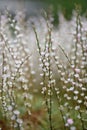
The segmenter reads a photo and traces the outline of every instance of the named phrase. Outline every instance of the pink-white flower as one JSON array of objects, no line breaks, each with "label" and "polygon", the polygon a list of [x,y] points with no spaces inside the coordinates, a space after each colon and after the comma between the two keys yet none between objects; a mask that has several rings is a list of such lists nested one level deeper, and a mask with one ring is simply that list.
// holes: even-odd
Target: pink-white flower
[{"label": "pink-white flower", "polygon": [[70,125],[74,124],[73,123],[73,119],[69,118],[68,120],[67,118],[67,123]]}]

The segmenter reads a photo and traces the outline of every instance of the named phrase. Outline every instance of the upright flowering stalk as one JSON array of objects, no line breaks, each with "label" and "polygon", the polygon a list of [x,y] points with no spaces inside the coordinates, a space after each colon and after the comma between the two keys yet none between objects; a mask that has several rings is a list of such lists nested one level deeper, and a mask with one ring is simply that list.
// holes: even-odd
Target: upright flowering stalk
[{"label": "upright flowering stalk", "polygon": [[[0,79],[0,84],[1,98],[0,98],[2,102],[3,113],[5,117],[6,121],[10,121],[8,125],[12,130],[17,128],[18,130],[22,129],[22,126],[23,122],[20,115],[19,104],[19,100],[21,94],[21,98],[23,98],[23,102],[26,109],[25,108],[25,112],[27,110],[30,115],[30,108],[31,106],[30,101],[32,100],[32,96],[33,95],[29,94],[29,83],[28,78],[29,78],[28,69],[30,69],[30,68],[24,66],[28,66],[26,64],[30,65],[29,64],[28,58],[30,57],[30,54],[27,53],[26,48],[25,41],[21,39],[23,38],[21,32],[20,28],[16,28],[19,27],[16,25],[17,23],[13,17],[8,13],[10,12],[6,12],[1,19],[0,37],[0,54],[2,55],[1,60],[2,64],[1,62],[2,73],[1,71],[2,76]],[[3,18],[5,18],[6,22],[4,23],[2,22]],[[21,91],[20,92],[19,94],[15,94],[19,92],[17,91]],[[13,35],[12,33],[11,35],[11,31],[15,34]],[[30,70],[29,71],[29,73],[31,73]],[[23,41],[23,45],[22,43]],[[1,81],[2,79],[2,83]],[[25,99],[26,97],[26,101]],[[12,29],[14,30],[11,30]],[[25,68],[27,69],[24,69]],[[28,73],[28,76],[27,75]]]},{"label": "upright flowering stalk", "polygon": [[[72,51],[71,57],[68,57],[64,50],[61,48],[62,51],[67,59],[69,66],[66,66],[67,69],[64,71],[66,72],[65,77],[62,75],[61,74],[62,78],[61,79],[65,85],[63,86],[65,87],[63,87],[65,91],[64,98],[68,99],[67,100],[69,111],[70,114],[70,109],[72,110],[74,108],[76,112],[77,110],[78,116],[76,117],[80,119],[78,120],[80,120],[82,125],[82,129],[84,130],[85,128],[84,124],[86,120],[83,117],[84,112],[86,115],[86,110],[87,106],[86,106],[87,104],[85,98],[86,100],[86,96],[87,86],[86,88],[87,80],[86,82],[87,74],[87,66],[86,68],[87,60],[87,49],[86,44],[87,46],[86,39],[86,34],[81,21],[79,10],[77,10],[76,22],[75,29],[74,39],[75,43],[71,51]],[[73,102],[73,106],[72,104]]]},{"label": "upright flowering stalk", "polygon": [[40,44],[37,34],[35,27],[33,27],[34,29],[35,34],[37,42],[37,45],[40,56],[42,71],[42,72],[41,76],[43,77],[43,81],[41,82],[42,88],[42,93],[44,94],[45,102],[46,104],[49,117],[50,129],[51,130],[53,130],[52,121],[52,101],[53,87],[55,83],[55,80],[53,78],[53,74],[51,66],[52,62],[52,57],[51,59],[52,53],[52,48],[51,33],[51,29],[50,25],[51,26],[48,20],[45,21],[47,21],[46,25],[47,23],[47,27],[48,29],[45,41],[45,47],[43,50],[40,46]]},{"label": "upright flowering stalk", "polygon": [[[76,30],[75,39],[76,39],[75,43],[75,47],[74,54],[75,54],[73,58],[75,59],[72,62],[72,67],[74,71],[73,76],[74,76],[73,79],[74,83],[73,81],[74,85],[73,83],[74,87],[74,98],[76,101],[75,111],[76,110],[78,110],[80,115],[82,124],[82,128],[85,129],[84,126],[84,124],[83,115],[81,111],[82,111],[82,109],[81,105],[83,104],[84,108],[85,107],[87,107],[87,106],[85,106],[85,96],[87,95],[85,95],[87,91],[86,84],[85,85],[86,81],[86,79],[84,82],[85,77],[87,72],[86,73],[86,69],[85,65],[86,67],[87,57],[86,59],[87,55],[86,48],[85,44],[86,45],[84,41],[87,38],[84,35],[84,30],[81,20],[79,10],[77,10],[76,25]],[[85,110],[84,112],[86,112]]]}]

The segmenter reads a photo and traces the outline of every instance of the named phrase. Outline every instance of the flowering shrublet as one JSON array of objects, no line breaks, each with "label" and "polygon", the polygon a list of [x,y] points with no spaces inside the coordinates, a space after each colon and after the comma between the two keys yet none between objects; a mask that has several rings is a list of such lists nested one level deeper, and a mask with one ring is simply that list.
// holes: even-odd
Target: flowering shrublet
[{"label": "flowering shrublet", "polygon": [[[85,122],[87,122],[84,115],[85,113],[87,116],[87,95],[86,97],[87,89],[87,30],[84,29],[84,24],[82,25],[81,19],[79,14],[77,12],[76,21],[76,25],[74,22],[73,35],[69,38],[73,39],[73,45],[70,44],[66,54],[66,49],[62,48],[62,44],[58,44],[61,37],[61,30],[57,31],[53,29],[53,26],[45,15],[46,20],[41,17],[39,21],[43,24],[38,25],[38,21],[35,22],[33,18],[28,21],[25,21],[25,16],[20,14],[16,14],[15,13],[13,17],[8,11],[5,13],[1,14],[0,41],[0,76],[1,74],[0,81],[0,96],[1,110],[3,114],[3,119],[7,119],[9,121],[9,125],[12,130],[17,128],[17,129],[21,130],[24,128],[26,130],[28,126],[28,129],[34,129],[31,122],[41,124],[46,124],[40,120],[37,114],[38,112],[34,114],[34,118],[31,111],[33,111],[32,107],[33,101],[37,100],[34,96],[38,93],[40,96],[40,90],[44,97],[43,101],[45,102],[48,114],[50,126],[50,130],[56,129],[60,129],[54,126],[55,118],[53,114],[54,113],[55,101],[58,105],[56,111],[60,112],[62,119],[63,125],[62,129],[66,130],[68,126],[70,130],[75,130],[80,128],[77,126],[76,121],[80,122],[80,127],[84,130],[85,128]],[[34,22],[32,30],[31,24],[32,20]],[[64,42],[61,38],[61,42],[65,43],[65,39]],[[29,127],[26,122],[29,119],[28,123]],[[64,28],[61,27],[64,32]],[[72,24],[74,20],[70,23]],[[65,22],[66,26],[67,28],[67,24]],[[34,34],[35,32],[36,40]],[[36,43],[37,41],[37,47]],[[41,127],[37,128],[38,129]],[[41,29],[40,26],[41,25]]]},{"label": "flowering shrublet", "polygon": [[[24,34],[22,32],[22,27],[24,27],[25,26],[20,26],[19,21],[16,21],[11,14],[7,11],[4,15],[1,14],[0,39],[0,54],[1,62],[0,71],[0,75],[2,75],[0,78],[0,90],[1,90],[0,94],[1,100],[0,98],[0,103],[2,103],[2,106],[3,118],[7,118],[5,119],[9,120],[9,127],[10,126],[12,130],[15,127],[19,128],[17,129],[22,129],[23,122],[20,115],[21,115],[19,108],[18,100],[22,99],[22,103],[23,103],[26,109],[25,108],[25,113],[27,110],[29,111],[31,105],[30,104],[28,108],[27,105],[27,103],[31,104],[31,102],[33,95],[28,93],[30,88],[29,84],[33,84],[33,75],[35,74],[34,71],[31,71],[30,63],[31,61],[29,60],[30,54],[27,49],[28,48],[27,45],[26,39],[22,38],[24,37]],[[26,96],[26,100],[24,95],[26,92],[27,98]],[[31,78],[32,76],[32,80]],[[17,93],[19,94],[16,94]],[[11,124],[11,126],[10,125]]]}]

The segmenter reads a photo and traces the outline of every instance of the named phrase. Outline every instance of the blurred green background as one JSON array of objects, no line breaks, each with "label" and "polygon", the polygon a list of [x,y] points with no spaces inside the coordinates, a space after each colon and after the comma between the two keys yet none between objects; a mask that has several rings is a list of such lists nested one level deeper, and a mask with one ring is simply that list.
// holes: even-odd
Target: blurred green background
[{"label": "blurred green background", "polygon": [[18,9],[23,11],[25,9],[28,13],[28,14],[32,16],[33,15],[38,15],[40,14],[40,10],[42,9],[46,9],[48,13],[48,14],[52,13],[54,19],[53,23],[54,21],[54,24],[58,24],[58,15],[59,11],[61,11],[66,19],[69,20],[73,17],[72,16],[73,10],[74,10],[76,5],[80,5],[81,7],[81,11],[82,9],[81,13],[82,15],[84,14],[86,18],[87,16],[87,0],[2,0],[4,1],[0,0],[0,10],[2,10],[6,7],[8,7],[11,11],[15,11],[17,9],[18,11]]},{"label": "blurred green background", "polygon": [[[81,8],[81,15],[83,15],[84,14],[86,18],[87,16],[87,0],[33,0],[34,2],[38,2],[37,1],[45,3],[46,7],[47,9],[48,7],[48,12],[51,11],[53,12],[54,22],[54,24],[58,24],[58,11],[61,10],[64,16],[67,20],[70,20],[72,17],[72,13],[75,8],[76,5],[79,5]],[[31,0],[27,0],[29,1]]]},{"label": "blurred green background", "polygon": [[[70,20],[72,17],[72,13],[75,8],[76,4],[77,5],[81,7],[81,14],[83,15],[84,14],[86,18],[87,16],[87,0],[43,0],[45,1],[44,2],[50,6],[51,8],[52,6],[52,9],[54,17],[54,24],[57,24],[58,22],[58,10],[61,10],[64,16],[67,20]],[[44,1],[42,0],[41,0],[38,1]]]}]

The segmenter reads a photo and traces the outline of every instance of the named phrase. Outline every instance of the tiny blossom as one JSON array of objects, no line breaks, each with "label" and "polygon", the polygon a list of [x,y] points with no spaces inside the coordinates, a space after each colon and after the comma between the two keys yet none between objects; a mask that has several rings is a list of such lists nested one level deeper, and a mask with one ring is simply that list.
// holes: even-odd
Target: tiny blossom
[{"label": "tiny blossom", "polygon": [[76,117],[79,119],[81,119],[81,116],[79,115]]},{"label": "tiny blossom", "polygon": [[65,80],[64,83],[67,84],[69,82]]},{"label": "tiny blossom", "polygon": [[61,91],[57,91],[57,94],[61,93],[59,92]]},{"label": "tiny blossom", "polygon": [[75,85],[77,84],[73,81],[72,84]]},{"label": "tiny blossom", "polygon": [[3,106],[6,107],[6,103],[7,102],[3,101]]},{"label": "tiny blossom", "polygon": [[76,100],[78,99],[78,96],[74,96],[73,99]]},{"label": "tiny blossom", "polygon": [[69,91],[73,91],[74,89],[74,87],[70,87]]},{"label": "tiny blossom", "polygon": [[36,81],[36,79],[31,80],[35,83]]},{"label": "tiny blossom", "polygon": [[56,82],[54,78],[52,81],[51,79],[51,83],[54,84],[56,84],[54,83]]},{"label": "tiny blossom", "polygon": [[81,102],[82,104],[82,100],[81,100],[76,101],[80,104]]},{"label": "tiny blossom", "polygon": [[67,88],[66,91],[69,92],[71,90]]},{"label": "tiny blossom", "polygon": [[55,51],[56,49],[56,47],[54,46],[52,46],[52,50]]},{"label": "tiny blossom", "polygon": [[60,58],[57,56],[55,56],[55,59],[58,60]]},{"label": "tiny blossom", "polygon": [[49,88],[48,93],[48,95],[52,95],[52,92]]},{"label": "tiny blossom", "polygon": [[31,104],[29,103],[25,103],[26,108],[27,107],[31,107]]},{"label": "tiny blossom", "polygon": [[70,129],[71,130],[76,130],[76,127],[75,126],[71,126]]},{"label": "tiny blossom", "polygon": [[46,72],[46,76],[49,76],[49,74],[50,73]]},{"label": "tiny blossom", "polygon": [[46,64],[44,65],[49,66],[49,63],[47,62],[44,63]]},{"label": "tiny blossom", "polygon": [[83,97],[86,99],[87,99],[87,96]]},{"label": "tiny blossom", "polygon": [[82,91],[87,91],[87,89],[83,87],[82,88],[81,87]]},{"label": "tiny blossom", "polygon": [[58,70],[58,73],[61,73],[61,70]]},{"label": "tiny blossom", "polygon": [[84,104],[87,108],[87,101],[85,101]]},{"label": "tiny blossom", "polygon": [[58,61],[55,62],[57,66],[59,63]]},{"label": "tiny blossom", "polygon": [[79,78],[78,80],[81,82],[82,82],[82,79]]},{"label": "tiny blossom", "polygon": [[75,95],[79,94],[79,91],[75,90],[74,93],[75,94],[77,94]]},{"label": "tiny blossom", "polygon": [[71,100],[71,96],[70,98],[68,95],[67,100]]},{"label": "tiny blossom", "polygon": [[19,34],[18,36],[17,34],[17,38],[19,38],[23,37],[23,34]]},{"label": "tiny blossom", "polygon": [[43,67],[43,64],[38,65],[41,67]]},{"label": "tiny blossom", "polygon": [[16,116],[14,114],[11,118],[11,120],[15,120],[16,118]]},{"label": "tiny blossom", "polygon": [[64,97],[68,97],[68,94],[64,94]]},{"label": "tiny blossom", "polygon": [[24,123],[23,122],[21,119],[17,119],[17,122],[20,124]]},{"label": "tiny blossom", "polygon": [[61,75],[64,76],[65,74],[65,72],[62,72]]},{"label": "tiny blossom", "polygon": [[13,107],[9,105],[8,107],[7,105],[7,107],[10,112],[13,108]]},{"label": "tiny blossom", "polygon": [[55,52],[53,52],[52,51],[51,56],[55,56]]},{"label": "tiny blossom", "polygon": [[[77,58],[74,56],[73,55],[72,60],[75,60]],[[74,65],[72,65],[72,68],[74,68]]]},{"label": "tiny blossom", "polygon": [[23,98],[28,98],[28,94],[26,92],[24,93],[23,94]]},{"label": "tiny blossom", "polygon": [[17,115],[21,114],[20,113],[18,110],[14,110],[14,114]]},{"label": "tiny blossom", "polygon": [[67,122],[65,125],[66,127],[70,125],[68,124]]},{"label": "tiny blossom", "polygon": [[58,65],[59,68],[62,68],[62,65]]},{"label": "tiny blossom", "polygon": [[63,89],[66,89],[66,86],[63,86]]},{"label": "tiny blossom", "polygon": [[75,106],[75,110],[79,110],[80,108],[80,106]]},{"label": "tiny blossom", "polygon": [[41,82],[40,85],[43,85],[45,83]]},{"label": "tiny blossom", "polygon": [[24,89],[24,90],[28,90],[28,86],[26,84],[22,86]]},{"label": "tiny blossom", "polygon": [[78,73],[80,73],[80,69],[75,68],[77,69],[74,70]]},{"label": "tiny blossom", "polygon": [[87,58],[83,57],[82,56],[82,60],[85,60]]},{"label": "tiny blossom", "polygon": [[68,120],[67,118],[67,122],[70,126],[71,125],[75,122],[72,121],[74,120],[70,118]]},{"label": "tiny blossom", "polygon": [[18,128],[16,127],[18,126],[16,122],[14,125],[14,128]]},{"label": "tiny blossom", "polygon": [[45,52],[41,52],[41,56],[44,56],[45,54]]},{"label": "tiny blossom", "polygon": [[65,81],[65,78],[63,77],[61,77],[61,81]]},{"label": "tiny blossom", "polygon": [[35,71],[31,71],[31,74],[35,75],[33,74],[37,73]]},{"label": "tiny blossom", "polygon": [[64,106],[68,106],[68,105],[67,101],[64,105]]},{"label": "tiny blossom", "polygon": [[79,74],[77,74],[73,75],[77,78],[79,78]]},{"label": "tiny blossom", "polygon": [[41,73],[40,76],[43,76],[45,74]]},{"label": "tiny blossom", "polygon": [[46,53],[45,56],[48,57],[49,55],[49,53]]},{"label": "tiny blossom", "polygon": [[83,96],[86,94],[82,93],[79,95]]},{"label": "tiny blossom", "polygon": [[46,68],[43,68],[43,72],[46,72]]}]

